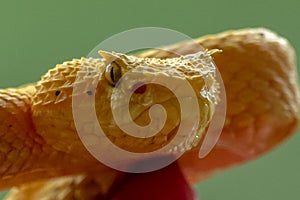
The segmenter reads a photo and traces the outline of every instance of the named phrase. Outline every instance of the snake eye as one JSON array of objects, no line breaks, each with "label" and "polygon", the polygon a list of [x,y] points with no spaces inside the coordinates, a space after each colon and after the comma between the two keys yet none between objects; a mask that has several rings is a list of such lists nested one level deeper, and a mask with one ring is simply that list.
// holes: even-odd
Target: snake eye
[{"label": "snake eye", "polygon": [[111,63],[106,66],[105,75],[106,78],[111,85],[115,86],[116,82],[117,83],[121,77],[121,69],[119,65],[115,62],[113,62]]}]

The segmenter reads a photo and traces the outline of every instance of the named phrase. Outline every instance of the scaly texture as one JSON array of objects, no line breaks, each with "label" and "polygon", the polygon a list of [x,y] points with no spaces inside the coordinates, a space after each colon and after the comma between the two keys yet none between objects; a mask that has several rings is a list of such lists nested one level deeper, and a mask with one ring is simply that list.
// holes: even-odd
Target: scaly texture
[{"label": "scaly texture", "polygon": [[[227,108],[226,122],[221,137],[213,150],[208,156],[203,159],[199,160],[198,155],[198,148],[193,149],[181,157],[178,161],[187,178],[192,182],[198,181],[206,177],[216,171],[251,160],[267,152],[286,139],[295,129],[297,125],[299,117],[299,90],[296,71],[294,51],[286,40],[265,29],[247,29],[238,31],[231,31],[216,35],[206,36],[195,41],[208,49],[220,49],[224,52],[214,55],[214,60],[222,76],[225,86],[227,97]],[[33,184],[28,184],[23,186],[13,193],[10,199],[27,199],[31,199],[33,194],[38,194],[45,196],[50,193],[57,197],[65,191],[65,188],[69,188],[67,194],[72,194],[81,187],[88,191],[88,189],[81,184],[75,181],[79,177],[70,177],[65,180],[64,187],[59,189],[53,186],[56,180],[37,183],[32,191]],[[166,48],[168,52],[156,50],[150,50],[139,55],[145,57],[173,57],[174,55],[170,53],[174,50],[183,54],[194,53],[195,47],[189,43],[183,42]],[[57,176],[61,175],[61,172],[52,170],[52,173]],[[85,176],[93,179],[93,175],[87,173]],[[89,163],[93,163],[91,158],[86,157]],[[59,144],[54,148],[60,151]],[[104,170],[96,172],[101,175]],[[72,179],[72,184],[66,180]],[[107,179],[109,184],[112,179]],[[66,135],[66,140],[70,137]],[[100,184],[105,184],[105,180]],[[60,141],[63,143],[69,141]],[[21,183],[17,181],[16,184]]]},{"label": "scaly texture", "polygon": [[[19,88],[13,89],[0,90],[0,156],[0,188],[5,188],[45,177],[49,178],[54,177],[58,174],[63,175],[77,173],[88,170],[89,171],[91,163],[82,158],[78,159],[64,152],[58,151],[52,148],[36,131],[32,119],[32,101],[31,97],[36,93],[35,87],[31,85],[27,85]],[[92,171],[93,171],[95,167],[101,169],[102,165],[95,161]],[[78,167],[66,169],[68,165]]]}]

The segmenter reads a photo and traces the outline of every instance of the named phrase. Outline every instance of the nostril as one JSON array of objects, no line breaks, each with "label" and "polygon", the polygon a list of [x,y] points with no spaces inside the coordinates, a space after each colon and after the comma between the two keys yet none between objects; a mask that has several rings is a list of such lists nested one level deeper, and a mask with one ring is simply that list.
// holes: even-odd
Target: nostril
[{"label": "nostril", "polygon": [[132,88],[132,91],[134,91],[134,93],[138,94],[142,94],[146,91],[146,87],[147,87],[144,83],[140,82],[139,82],[135,84],[134,84]]}]

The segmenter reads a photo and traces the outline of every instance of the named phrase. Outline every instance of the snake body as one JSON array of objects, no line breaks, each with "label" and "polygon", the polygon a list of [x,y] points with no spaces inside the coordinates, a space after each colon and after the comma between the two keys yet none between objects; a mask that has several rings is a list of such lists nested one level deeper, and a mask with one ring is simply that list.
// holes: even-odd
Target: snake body
[{"label": "snake body", "polygon": [[[56,197],[60,194],[62,199],[66,199],[76,196],[83,199],[92,198],[95,193],[105,194],[109,189],[110,185],[123,174],[105,166],[92,157],[83,146],[75,131],[71,109],[71,99],[73,84],[80,65],[98,65],[100,61],[83,58],[64,63],[51,70],[36,84],[13,89],[0,90],[0,179],[0,188],[23,185],[13,191],[8,199],[38,199],[51,194]],[[259,28],[225,32],[220,34],[207,36],[195,40],[206,49],[222,49],[222,53],[213,54],[213,58],[222,76],[226,90],[227,100],[227,110],[224,128],[217,144],[209,155],[203,159],[199,160],[198,155],[199,146],[190,150],[181,157],[178,162],[187,179],[192,183],[203,179],[216,171],[254,159],[272,149],[294,132],[298,123],[299,117],[299,89],[297,79],[295,56],[293,49],[285,39],[268,30]],[[169,51],[151,50],[136,55],[140,57],[170,58],[178,56],[169,52],[179,51],[182,55],[196,53],[195,48],[187,42],[183,42],[164,48]],[[165,101],[166,97],[159,95],[166,93],[165,88],[156,88],[149,89],[153,103],[166,102],[165,107],[169,108],[169,112],[174,113],[166,128],[164,133],[172,133],[179,122],[177,113],[173,106],[175,101]],[[123,148],[139,152],[144,151],[130,138],[124,138],[117,129],[111,127],[106,130],[111,132],[111,139]],[[101,79],[97,98],[102,102],[107,101],[112,86],[105,79]],[[144,113],[145,107],[136,107],[136,122],[142,125],[149,123],[148,118]],[[150,139],[159,147],[165,144],[165,134],[160,137]],[[100,120],[107,117],[107,111],[99,104],[97,108]],[[201,78],[197,83],[192,81],[192,75],[185,74],[197,92],[201,86]],[[74,175],[50,181],[28,182],[57,176]],[[210,102],[200,97],[202,103],[201,108]],[[210,118],[208,110],[200,115]],[[208,123],[207,119],[201,123]],[[150,148],[145,151],[154,150]]]}]

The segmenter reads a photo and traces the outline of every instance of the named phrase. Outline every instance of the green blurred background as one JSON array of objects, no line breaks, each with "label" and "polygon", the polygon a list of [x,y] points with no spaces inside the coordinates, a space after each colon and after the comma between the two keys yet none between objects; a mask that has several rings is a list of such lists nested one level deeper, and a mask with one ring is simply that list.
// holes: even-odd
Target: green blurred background
[{"label": "green blurred background", "polygon": [[[0,41],[0,56],[1,60],[0,69],[0,88],[11,87],[35,81],[50,68],[56,64],[74,57],[84,56],[97,44],[111,35],[131,28],[147,26],[155,26],[169,28],[182,32],[192,37],[196,37],[229,29],[237,29],[247,27],[267,27],[288,38],[297,52],[299,58],[300,42],[299,35],[300,4],[298,0],[290,1],[259,0],[243,1],[165,1],[161,0],[143,1],[80,1],[53,1],[29,0],[25,1],[5,0],[0,2],[0,18],[1,22]],[[290,140],[276,150],[260,159],[240,167],[221,173],[206,181],[194,186],[202,200],[222,199],[227,200],[265,200],[300,199],[300,135],[299,130]]]}]

